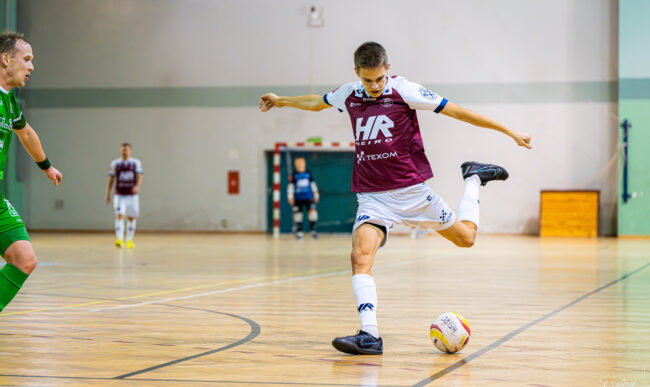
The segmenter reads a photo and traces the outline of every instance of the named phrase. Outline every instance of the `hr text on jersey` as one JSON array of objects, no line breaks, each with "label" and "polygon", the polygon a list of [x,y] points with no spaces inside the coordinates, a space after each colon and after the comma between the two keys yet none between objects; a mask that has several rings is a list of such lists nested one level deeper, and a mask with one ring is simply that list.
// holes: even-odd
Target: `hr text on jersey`
[{"label": "hr text on jersey", "polygon": [[135,179],[135,174],[133,171],[127,170],[128,171],[124,171],[119,174],[119,181],[134,181]]},{"label": "hr text on jersey", "polygon": [[[356,119],[356,144],[360,146],[375,144],[380,144],[384,142],[391,142],[393,136],[389,129],[393,129],[394,125],[393,121],[389,119],[386,115],[381,115],[377,116],[371,116],[367,118],[365,125],[363,123],[363,116]],[[382,139],[377,138],[380,132],[384,138]]]}]

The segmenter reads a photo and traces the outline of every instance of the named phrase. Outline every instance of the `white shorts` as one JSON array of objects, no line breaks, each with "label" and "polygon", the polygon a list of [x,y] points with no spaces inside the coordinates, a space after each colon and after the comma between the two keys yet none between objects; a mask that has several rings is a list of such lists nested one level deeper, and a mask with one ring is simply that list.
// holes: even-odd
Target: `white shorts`
[{"label": "white shorts", "polygon": [[410,226],[425,228],[431,228],[438,231],[444,230],[452,226],[456,218],[454,211],[425,183],[394,190],[374,193],[357,193],[357,199],[359,204],[353,231],[365,222],[386,227],[386,236],[382,242],[382,247],[389,233],[395,224],[401,223]]},{"label": "white shorts", "polygon": [[114,194],[114,208],[116,215],[122,215],[131,218],[137,218],[139,215],[139,195],[124,195]]}]

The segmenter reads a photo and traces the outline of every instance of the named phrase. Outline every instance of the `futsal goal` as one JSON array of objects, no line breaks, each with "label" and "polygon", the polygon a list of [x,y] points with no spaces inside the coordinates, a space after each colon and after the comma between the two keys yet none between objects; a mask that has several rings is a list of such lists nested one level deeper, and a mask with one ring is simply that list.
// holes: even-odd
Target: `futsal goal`
[{"label": "futsal goal", "polygon": [[[286,169],[287,179],[291,172],[291,154],[298,152],[354,152],[355,142],[279,142],[274,145],[274,151],[272,160],[273,164],[272,187],[272,223],[273,237],[277,238],[280,236],[282,192],[281,185],[281,173],[282,155],[286,156]],[[316,176],[316,180],[321,188],[331,179],[339,174],[335,171],[327,171],[327,176]],[[352,165],[347,161],[345,169],[351,171]],[[324,189],[320,189],[322,197]]]}]

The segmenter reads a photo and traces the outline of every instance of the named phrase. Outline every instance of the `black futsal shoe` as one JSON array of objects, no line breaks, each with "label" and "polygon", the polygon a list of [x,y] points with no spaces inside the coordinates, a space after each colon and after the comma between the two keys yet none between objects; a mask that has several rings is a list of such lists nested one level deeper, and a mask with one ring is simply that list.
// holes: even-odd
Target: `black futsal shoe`
[{"label": "black futsal shoe", "polygon": [[494,164],[487,164],[470,161],[461,164],[461,168],[463,179],[465,179],[473,175],[477,175],[481,181],[481,185],[484,186],[490,181],[495,180],[505,180],[509,177],[509,173],[502,167]]},{"label": "black futsal shoe", "polygon": [[350,354],[363,354],[378,355],[383,354],[383,343],[381,338],[377,338],[366,332],[361,330],[355,335],[335,338],[332,342],[332,345],[339,351]]}]

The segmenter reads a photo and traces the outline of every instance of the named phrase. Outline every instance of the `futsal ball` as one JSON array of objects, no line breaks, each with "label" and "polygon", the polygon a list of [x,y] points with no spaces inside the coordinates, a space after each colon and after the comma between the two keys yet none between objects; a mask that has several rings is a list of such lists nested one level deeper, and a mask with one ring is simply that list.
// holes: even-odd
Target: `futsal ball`
[{"label": "futsal ball", "polygon": [[430,337],[433,343],[438,350],[451,354],[459,351],[465,347],[469,341],[471,334],[469,323],[459,314],[451,312],[440,314],[430,328]]}]

